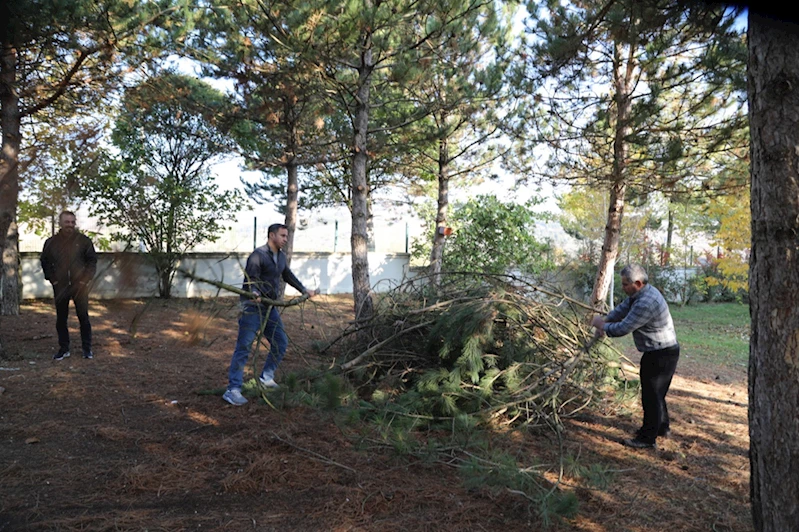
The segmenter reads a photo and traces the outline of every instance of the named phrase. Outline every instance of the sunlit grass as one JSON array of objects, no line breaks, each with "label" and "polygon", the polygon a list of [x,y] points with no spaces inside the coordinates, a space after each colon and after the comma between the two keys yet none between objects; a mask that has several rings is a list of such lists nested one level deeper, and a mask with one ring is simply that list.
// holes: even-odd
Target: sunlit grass
[{"label": "sunlit grass", "polygon": [[[701,364],[716,364],[726,366],[746,366],[748,362],[750,321],[748,305],[735,303],[714,303],[680,307],[672,304],[670,308],[682,354]],[[616,340],[627,349],[635,350],[632,336]]]},{"label": "sunlit grass", "polygon": [[748,305],[733,303],[721,303],[679,307],[673,306],[671,310],[682,351],[702,362],[726,365],[746,365],[748,361],[749,349],[750,318]]}]

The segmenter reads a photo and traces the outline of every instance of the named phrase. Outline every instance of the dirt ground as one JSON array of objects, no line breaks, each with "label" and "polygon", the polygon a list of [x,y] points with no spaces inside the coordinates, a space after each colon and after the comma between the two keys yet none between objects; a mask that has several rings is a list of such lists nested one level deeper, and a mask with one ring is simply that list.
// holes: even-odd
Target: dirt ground
[{"label": "dirt ground", "polygon": [[[467,489],[457,467],[400,455],[381,445],[362,445],[338,422],[334,412],[302,406],[277,409],[255,400],[242,407],[232,407],[220,399],[237,330],[235,301],[91,301],[91,315],[95,339],[95,360],[81,359],[76,319],[69,317],[75,354],[59,363],[51,359],[57,347],[52,301],[24,302],[20,317],[2,317],[0,334],[5,350],[0,366],[0,531],[19,530],[319,530],[342,531],[428,530],[544,530],[531,502],[521,494],[480,487]],[[746,369],[703,367],[684,353],[669,396],[673,436],[659,441],[658,450],[630,450],[617,443],[640,425],[639,406],[611,415],[594,412],[567,423],[564,450],[585,465],[600,464],[613,479],[602,489],[590,488],[577,478],[564,477],[565,489],[575,489],[581,505],[578,517],[550,525],[550,530],[597,531],[749,531],[750,525]],[[289,372],[331,365],[333,355],[316,355],[312,345],[333,338],[352,314],[350,300],[343,296],[321,296],[283,315],[292,344],[277,377],[278,383]],[[557,446],[551,434],[525,430],[514,435],[520,468],[535,463],[553,480],[558,473]]]}]

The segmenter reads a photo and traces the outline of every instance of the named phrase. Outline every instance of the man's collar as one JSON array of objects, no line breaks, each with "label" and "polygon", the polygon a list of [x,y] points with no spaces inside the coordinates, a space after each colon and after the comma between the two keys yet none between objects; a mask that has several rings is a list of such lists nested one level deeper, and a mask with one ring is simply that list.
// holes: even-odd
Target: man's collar
[{"label": "man's collar", "polygon": [[631,296],[629,296],[631,300],[634,300],[638,298],[641,293],[649,287],[648,283],[646,284],[644,284],[641,289]]}]

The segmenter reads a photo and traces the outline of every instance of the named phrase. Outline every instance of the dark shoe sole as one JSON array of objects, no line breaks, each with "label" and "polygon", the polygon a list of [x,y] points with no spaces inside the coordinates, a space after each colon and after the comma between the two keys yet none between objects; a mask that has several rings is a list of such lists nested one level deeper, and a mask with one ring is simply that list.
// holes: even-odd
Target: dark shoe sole
[{"label": "dark shoe sole", "polygon": [[646,442],[636,439],[626,439],[621,442],[624,446],[637,449],[656,449],[656,443],[650,443]]},{"label": "dark shoe sole", "polygon": [[[658,432],[657,437],[662,438],[669,438],[671,435],[671,431],[672,430],[668,429],[666,430],[661,432],[661,431]],[[638,438],[642,435],[641,434],[640,430],[634,433],[634,438]]]}]

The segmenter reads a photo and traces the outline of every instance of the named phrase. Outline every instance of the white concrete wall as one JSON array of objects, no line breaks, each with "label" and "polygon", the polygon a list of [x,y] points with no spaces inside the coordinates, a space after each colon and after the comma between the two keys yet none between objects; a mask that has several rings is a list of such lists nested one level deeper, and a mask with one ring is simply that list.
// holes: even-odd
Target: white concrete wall
[{"label": "white concrete wall", "polygon": [[[157,296],[157,279],[153,268],[142,253],[98,253],[98,268],[90,297],[106,299],[148,297]],[[312,253],[294,252],[291,269],[305,286],[325,294],[352,293],[351,258],[350,253]],[[181,262],[180,267],[193,272],[197,276],[240,287],[243,281],[243,268],[250,253],[196,253],[190,255]],[[370,279],[375,291],[385,291],[401,282],[409,274],[409,255],[405,254],[369,252]],[[44,279],[39,260],[39,253],[21,253],[21,268],[24,299],[48,298],[53,296],[50,284]],[[172,293],[173,297],[207,297],[217,295],[218,289],[211,285],[193,281],[178,274],[174,278]],[[297,293],[293,288],[287,286],[287,295],[293,295]],[[227,292],[219,295],[233,295]]]}]

